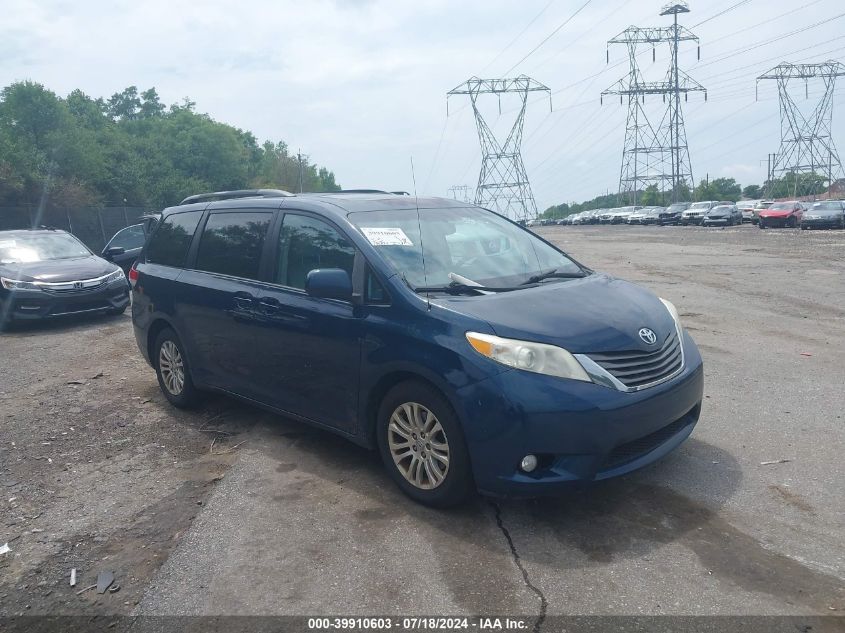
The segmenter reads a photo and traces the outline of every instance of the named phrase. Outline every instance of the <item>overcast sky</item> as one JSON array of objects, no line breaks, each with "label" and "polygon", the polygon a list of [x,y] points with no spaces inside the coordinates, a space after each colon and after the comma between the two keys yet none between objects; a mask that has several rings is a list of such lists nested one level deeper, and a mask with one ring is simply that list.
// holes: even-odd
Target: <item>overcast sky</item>
[{"label": "overcast sky", "polygon": [[[475,75],[487,78],[527,74],[553,90],[553,112],[547,99],[532,97],[526,117],[523,156],[539,209],[561,202],[582,200],[617,189],[627,107],[612,98],[599,105],[599,94],[627,73],[627,51],[616,45],[606,65],[606,42],[629,26],[665,26],[660,0],[593,0],[532,54],[532,50],[576,12],[586,0],[298,0],[255,0],[203,2],[112,0],[5,0],[0,32],[0,84],[31,78],[64,96],[77,87],[92,96],[108,96],[128,86],[155,87],[168,105],[187,96],[214,119],[253,131],[259,139],[283,140],[333,170],[341,186],[413,190],[410,163],[413,155],[419,194],[446,195],[450,185],[476,185],[481,154],[468,98],[453,97],[446,117],[446,92]],[[777,151],[780,136],[777,93],[773,82],[763,83],[755,103],[755,77],[781,61],[806,62],[845,58],[845,7],[840,0],[710,0],[693,2],[682,22],[701,38],[701,60],[697,62],[694,43],[681,48],[680,66],[709,90],[707,103],[696,93],[684,106],[694,178],[734,176],[745,186],[765,179],[767,153]],[[493,96],[484,110],[498,134],[506,135],[516,102],[503,99],[501,117]],[[834,140],[845,153],[845,78],[835,97]],[[650,78],[664,74],[669,48],[662,49],[652,65],[650,50],[639,57]],[[820,83],[809,87],[811,96],[823,91]],[[823,22],[802,32],[787,34]]]}]

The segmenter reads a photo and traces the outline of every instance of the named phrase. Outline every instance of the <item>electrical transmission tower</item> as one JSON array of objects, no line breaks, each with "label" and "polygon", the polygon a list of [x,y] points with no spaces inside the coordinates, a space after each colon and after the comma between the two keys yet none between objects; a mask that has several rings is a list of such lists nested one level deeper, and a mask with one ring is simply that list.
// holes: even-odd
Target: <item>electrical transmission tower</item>
[{"label": "electrical transmission tower", "polygon": [[470,191],[470,187],[466,185],[455,185],[447,189],[450,195],[453,199],[468,203],[470,202],[469,191]]},{"label": "electrical transmission tower", "polygon": [[[551,92],[548,87],[524,75],[510,79],[481,79],[473,77],[447,93],[447,115],[449,97],[456,95],[469,95],[476,120],[482,155],[482,162],[475,197],[475,204],[487,206],[515,220],[522,220],[536,217],[537,210],[521,155],[521,148],[526,107],[529,93],[540,91],[548,93],[551,107]],[[501,114],[501,94],[515,94],[522,101],[514,123],[504,143],[499,142],[478,108],[478,97],[484,94],[495,94],[499,100],[499,114]]]},{"label": "electrical transmission tower", "polygon": [[[779,150],[774,158],[766,188],[767,198],[772,192],[776,177],[791,174],[791,197],[817,194],[822,180],[827,182],[828,189],[842,176],[842,166],[831,135],[833,96],[836,78],[845,75],[845,64],[831,60],[823,63],[811,64],[792,64],[784,62],[757,78],[757,82],[764,80],[777,80],[781,121],[781,140]],[[823,79],[825,91],[808,116],[804,115],[788,89],[790,80],[805,80],[805,98],[809,99],[809,79]]]},{"label": "electrical transmission tower", "polygon": [[[628,76],[621,79],[602,93],[602,99],[608,95],[619,95],[621,104],[624,97],[628,97],[628,110],[619,189],[620,198],[636,205],[639,193],[651,185],[656,185],[663,195],[669,190],[672,203],[678,201],[683,187],[694,188],[694,183],[686,136],[681,103],[681,94],[687,101],[688,93],[698,91],[706,93],[705,88],[678,68],[678,50],[680,42],[691,41],[698,43],[698,37],[678,23],[678,15],[690,11],[685,1],[664,6],[660,16],[673,16],[674,24],[669,27],[642,28],[631,26],[608,42],[607,59],[609,63],[609,44],[622,44],[627,47],[630,67]],[[650,45],[652,49],[652,61],[656,60],[656,45],[668,42],[670,49],[670,68],[662,81],[645,81],[637,57],[640,47]],[[668,101],[659,123],[655,126],[647,115],[644,104],[646,95],[660,95],[664,104]]]}]

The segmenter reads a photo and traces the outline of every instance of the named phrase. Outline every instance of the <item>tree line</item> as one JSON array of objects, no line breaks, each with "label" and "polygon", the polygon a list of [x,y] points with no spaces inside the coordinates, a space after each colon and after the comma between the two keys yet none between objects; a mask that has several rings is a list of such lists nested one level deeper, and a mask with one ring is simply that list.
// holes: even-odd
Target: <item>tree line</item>
[{"label": "tree line", "polygon": [[188,195],[203,192],[251,188],[277,188],[293,191],[306,191],[339,191],[333,172],[291,152],[283,141],[259,143],[253,133],[222,123],[196,111],[196,104],[186,98],[182,102],[165,107],[154,88],[140,91],[133,85],[107,99],[91,97],[76,89],[63,99],[37,82],[21,81],[0,90],[0,206],[39,205],[77,207],[121,205],[160,208],[175,204]]},{"label": "tree line", "polygon": [[[802,195],[822,194],[827,190],[825,177],[817,174],[794,174],[789,172],[780,177],[760,185],[750,185],[743,187],[733,178],[719,178],[701,181],[692,191],[683,181],[679,186],[679,199],[684,202],[713,200],[737,202],[741,199],[759,199],[765,196],[776,199],[795,195],[795,190],[800,190]],[[587,201],[573,204],[566,203],[550,206],[539,217],[559,219],[578,212],[595,209],[610,208],[632,204],[644,206],[666,206],[670,205],[669,195],[660,191],[654,183],[643,190],[632,193],[629,199],[620,199],[627,197],[614,194],[602,195]]]}]

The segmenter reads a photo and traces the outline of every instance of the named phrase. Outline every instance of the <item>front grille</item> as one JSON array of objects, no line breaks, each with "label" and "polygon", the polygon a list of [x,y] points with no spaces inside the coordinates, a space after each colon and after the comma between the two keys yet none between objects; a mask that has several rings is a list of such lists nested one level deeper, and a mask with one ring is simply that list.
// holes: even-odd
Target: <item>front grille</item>
[{"label": "front grille", "polygon": [[591,359],[621,382],[628,387],[639,387],[660,381],[676,373],[683,366],[683,356],[680,341],[674,328],[660,348],[652,352],[628,351],[587,354]]},{"label": "front grille", "polygon": [[76,288],[72,286],[73,281],[66,284],[72,287],[45,287],[44,290],[54,293],[59,294],[75,293],[80,292],[85,292],[98,289],[106,285],[106,280],[100,280],[95,285],[90,282],[79,282],[85,284],[83,287]]},{"label": "front grille", "polygon": [[600,471],[609,470],[625,464],[645,455],[660,446],[680,432],[696,419],[696,408],[670,424],[650,434],[618,446],[609,454],[599,469]]}]

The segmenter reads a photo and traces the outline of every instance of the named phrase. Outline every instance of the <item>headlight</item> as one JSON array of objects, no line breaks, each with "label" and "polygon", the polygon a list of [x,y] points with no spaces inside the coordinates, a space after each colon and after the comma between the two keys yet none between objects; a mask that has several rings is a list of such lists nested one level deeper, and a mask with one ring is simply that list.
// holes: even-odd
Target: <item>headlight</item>
[{"label": "headlight", "polygon": [[571,353],[557,346],[503,338],[487,334],[467,332],[466,337],[468,341],[477,352],[495,361],[507,366],[531,372],[589,382],[590,378],[584,369]]},{"label": "headlight", "polygon": [[669,301],[659,297],[660,300],[667,309],[672,317],[678,328],[682,328],[680,320],[679,314],[674,304]]},{"label": "headlight", "polygon": [[122,269],[118,269],[112,273],[107,276],[105,280],[106,283],[111,283],[118,280],[125,280],[125,275]]},{"label": "headlight", "polygon": [[22,289],[31,290],[38,290],[40,289],[35,283],[31,282],[9,279],[0,277],[0,282],[5,289],[12,290],[18,290]]}]

